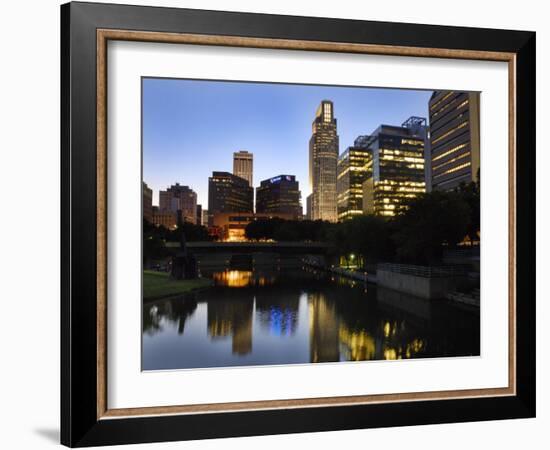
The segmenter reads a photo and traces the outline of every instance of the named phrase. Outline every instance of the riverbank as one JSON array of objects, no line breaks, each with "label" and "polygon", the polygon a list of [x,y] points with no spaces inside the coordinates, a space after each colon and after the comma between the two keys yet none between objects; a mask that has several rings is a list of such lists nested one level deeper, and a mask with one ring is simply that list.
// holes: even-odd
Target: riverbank
[{"label": "riverbank", "polygon": [[[353,270],[341,267],[328,267],[312,257],[303,259],[303,263],[307,266],[343,277],[367,283],[371,283],[402,293],[421,298],[432,300],[446,299],[456,304],[460,304],[479,309],[480,300],[479,287],[479,274],[477,274],[477,287],[475,283],[475,272],[473,278],[466,265],[457,265],[427,266],[396,264],[378,264],[376,274],[372,274],[365,271]],[[466,289],[467,293],[462,293]]]},{"label": "riverbank", "polygon": [[210,286],[214,283],[211,279],[205,278],[201,278],[190,280],[172,280],[167,272],[163,272],[144,270],[143,273],[143,300],[148,301],[176,295],[188,293],[195,290],[205,288]]},{"label": "riverbank", "polygon": [[365,271],[361,271],[348,269],[340,267],[327,268],[330,273],[334,274],[355,280],[375,284],[377,284],[377,280],[376,275],[370,274]]},{"label": "riverbank", "polygon": [[308,258],[304,258],[302,261],[304,264],[315,269],[325,271],[329,273],[354,280],[358,281],[365,282],[376,284],[377,283],[377,279],[375,274],[370,274],[365,271],[354,270],[348,269],[341,267],[328,267],[323,264],[318,263],[315,259]]}]

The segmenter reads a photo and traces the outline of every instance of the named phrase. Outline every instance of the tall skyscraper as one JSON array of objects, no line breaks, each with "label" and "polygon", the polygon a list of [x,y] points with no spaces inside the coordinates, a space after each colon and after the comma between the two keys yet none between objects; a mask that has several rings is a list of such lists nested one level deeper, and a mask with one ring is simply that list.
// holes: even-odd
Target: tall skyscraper
[{"label": "tall skyscraper", "polygon": [[208,209],[210,217],[216,213],[233,212],[242,212],[253,213],[253,189],[246,180],[227,172],[220,172],[214,171],[209,179],[209,183],[208,198],[209,198]]},{"label": "tall skyscraper", "polygon": [[456,188],[462,182],[467,183],[477,180],[478,171],[480,166],[480,140],[479,117],[479,93],[472,92],[434,91],[429,102],[431,155],[431,187],[436,190],[450,190]]},{"label": "tall skyscraper", "polygon": [[293,175],[280,175],[269,179],[261,181],[260,186],[256,190],[256,212],[274,214],[281,213],[290,215],[295,219],[302,219],[301,194],[299,188],[299,183]]},{"label": "tall skyscraper", "polygon": [[253,186],[253,154],[246,151],[239,151],[233,153],[233,174],[244,179],[248,181],[249,186]]},{"label": "tall skyscraper", "polygon": [[195,224],[197,223],[197,194],[188,186],[183,186],[178,183],[171,186],[164,191],[159,191],[159,209],[161,213],[171,212],[174,213],[181,209],[182,219]]},{"label": "tall skyscraper", "polygon": [[323,100],[317,109],[315,118],[312,124],[312,135],[309,145],[309,181],[312,194],[311,205],[312,215],[311,220],[319,219],[333,222],[337,222],[337,163],[339,152],[339,138],[337,132],[337,122],[334,116],[334,110],[333,103],[328,100]]},{"label": "tall skyscraper", "polygon": [[367,214],[372,214],[389,217],[393,216],[406,206],[406,201],[425,192],[424,149],[427,141],[427,133],[426,118],[411,117],[400,126],[381,125],[371,135],[369,146],[369,152],[365,166],[367,173],[363,186],[363,211]]},{"label": "tall skyscraper", "polygon": [[337,187],[338,221],[346,220],[363,214],[363,182],[365,181],[367,173],[366,162],[369,157],[369,150],[364,140],[370,136],[361,136],[356,139],[353,146],[348,148],[339,156],[337,168]]}]

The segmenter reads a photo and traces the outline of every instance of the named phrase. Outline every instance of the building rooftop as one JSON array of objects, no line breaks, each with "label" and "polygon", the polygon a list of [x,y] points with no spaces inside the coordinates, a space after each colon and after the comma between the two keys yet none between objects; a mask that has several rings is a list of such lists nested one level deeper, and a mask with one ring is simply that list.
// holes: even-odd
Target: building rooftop
[{"label": "building rooftop", "polygon": [[261,181],[261,185],[276,184],[281,182],[282,181],[286,181],[293,182],[297,181],[295,175],[283,175],[283,174],[264,180]]}]

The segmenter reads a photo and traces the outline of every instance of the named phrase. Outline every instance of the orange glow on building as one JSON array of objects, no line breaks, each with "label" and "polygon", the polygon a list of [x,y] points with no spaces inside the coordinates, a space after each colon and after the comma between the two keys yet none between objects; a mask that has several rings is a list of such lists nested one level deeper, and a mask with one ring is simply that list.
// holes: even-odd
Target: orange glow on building
[{"label": "orange glow on building", "polygon": [[215,213],[212,218],[213,224],[212,228],[218,230],[218,235],[220,239],[226,242],[245,242],[247,241],[245,233],[246,227],[248,224],[256,220],[263,220],[277,218],[288,220],[292,220],[294,217],[289,214],[281,214],[242,213],[237,212],[233,213]]}]

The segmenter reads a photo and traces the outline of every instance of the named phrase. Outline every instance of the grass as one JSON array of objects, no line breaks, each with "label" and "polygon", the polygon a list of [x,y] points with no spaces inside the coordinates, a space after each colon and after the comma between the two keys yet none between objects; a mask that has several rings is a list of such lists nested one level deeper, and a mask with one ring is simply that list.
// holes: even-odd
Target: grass
[{"label": "grass", "polygon": [[201,278],[190,280],[173,280],[169,278],[169,274],[165,272],[161,272],[145,270],[143,272],[143,300],[152,300],[175,295],[188,293],[194,290],[204,288],[212,285],[212,280],[205,278]]}]

